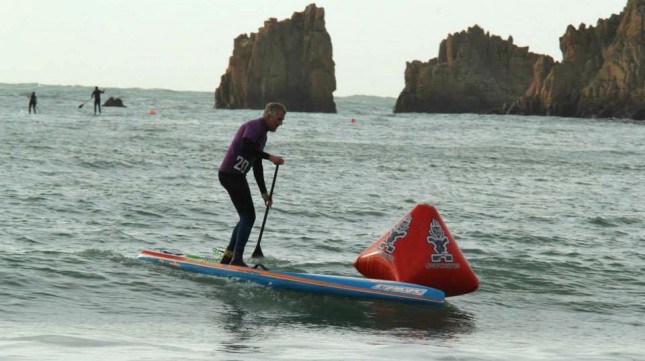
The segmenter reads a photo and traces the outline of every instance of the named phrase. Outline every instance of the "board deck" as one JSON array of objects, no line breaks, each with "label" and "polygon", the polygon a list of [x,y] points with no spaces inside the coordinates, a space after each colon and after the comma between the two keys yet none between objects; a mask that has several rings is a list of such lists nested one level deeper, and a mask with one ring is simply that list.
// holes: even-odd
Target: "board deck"
[{"label": "board deck", "polygon": [[289,272],[277,272],[245,267],[219,264],[215,259],[168,250],[143,250],[137,255],[138,259],[199,273],[223,277],[231,277],[250,281],[267,286],[301,291],[375,299],[379,299],[435,305],[443,305],[445,298],[444,292],[430,287],[409,283],[353,277]]}]

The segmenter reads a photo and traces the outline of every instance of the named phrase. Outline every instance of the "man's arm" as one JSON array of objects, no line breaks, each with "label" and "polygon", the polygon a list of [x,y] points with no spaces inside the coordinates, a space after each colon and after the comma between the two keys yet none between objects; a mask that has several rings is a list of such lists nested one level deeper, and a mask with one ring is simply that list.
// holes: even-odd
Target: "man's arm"
[{"label": "man's arm", "polygon": [[269,154],[262,151],[257,143],[252,140],[248,138],[242,138],[242,151],[247,157],[252,158],[256,158],[269,159]]},{"label": "man's arm", "polygon": [[264,199],[264,195],[267,194],[267,190],[264,178],[262,160],[257,158],[253,165],[253,169],[254,177],[261,193],[262,193]]}]

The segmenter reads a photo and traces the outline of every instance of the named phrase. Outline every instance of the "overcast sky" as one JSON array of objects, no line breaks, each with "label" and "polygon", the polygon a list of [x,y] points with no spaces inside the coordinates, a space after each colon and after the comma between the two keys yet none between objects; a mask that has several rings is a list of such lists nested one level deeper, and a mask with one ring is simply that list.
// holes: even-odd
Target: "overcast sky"
[{"label": "overcast sky", "polygon": [[[232,53],[234,38],[243,33],[257,32],[267,18],[287,19],[296,11],[302,11],[313,1],[287,0],[123,0],[96,1],[92,0],[0,0],[0,83],[32,83],[87,86],[157,88],[180,90],[214,91]],[[581,23],[595,26],[597,20],[622,11],[628,0],[318,0],[315,5],[325,8],[326,27],[332,39],[337,83],[336,97],[356,94],[397,97],[404,86],[405,62],[415,60],[427,61],[437,56],[439,44],[448,35],[478,24],[487,31],[505,39],[511,34],[517,46],[529,46],[530,51],[550,55],[560,61],[559,39],[570,23],[577,27]]]}]

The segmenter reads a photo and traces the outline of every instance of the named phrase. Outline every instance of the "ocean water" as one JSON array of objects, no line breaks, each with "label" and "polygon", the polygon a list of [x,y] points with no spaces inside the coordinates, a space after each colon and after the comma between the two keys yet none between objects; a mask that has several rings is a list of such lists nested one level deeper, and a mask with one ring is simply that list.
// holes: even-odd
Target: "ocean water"
[{"label": "ocean water", "polygon": [[[267,151],[284,156],[262,242],[267,266],[273,269],[359,277],[353,259],[418,203],[434,203],[480,280],[479,291],[450,299],[442,308],[275,290],[244,282],[189,273],[136,261],[137,252],[146,248],[171,248],[205,254],[225,245],[237,217],[215,171],[238,124],[261,114],[258,110],[214,110],[212,93],[133,89],[108,89],[104,97],[121,97],[128,108],[104,108],[102,115],[94,117],[90,103],[78,108],[90,95],[91,87],[0,84],[0,360],[593,360],[645,360],[645,123],[631,121],[459,114],[392,114],[393,98],[337,97],[338,114],[289,113],[278,133],[270,133]],[[251,254],[264,211],[250,174],[259,216],[246,253]],[[27,114],[27,94],[37,91],[39,114]],[[265,177],[270,185],[274,168],[266,162]]]}]

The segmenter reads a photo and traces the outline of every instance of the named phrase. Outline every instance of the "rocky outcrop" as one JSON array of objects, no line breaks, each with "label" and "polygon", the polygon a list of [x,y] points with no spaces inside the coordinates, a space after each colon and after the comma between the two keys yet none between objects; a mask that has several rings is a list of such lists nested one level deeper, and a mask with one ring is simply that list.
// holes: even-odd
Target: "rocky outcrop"
[{"label": "rocky outcrop", "polygon": [[290,19],[278,21],[274,18],[267,20],[257,33],[243,34],[235,38],[233,53],[229,60],[229,65],[215,93],[215,108],[242,109],[263,109],[266,103],[273,101],[284,103],[289,111],[314,112],[337,112],[332,93],[336,90],[335,65],[333,60],[331,39],[325,27],[324,10],[311,3],[303,12],[295,12]]},{"label": "rocky outcrop", "polygon": [[106,100],[106,102],[102,105],[105,107],[125,107],[125,106],[120,98],[118,98],[110,97],[110,98]]},{"label": "rocky outcrop", "polygon": [[560,40],[560,48],[563,54],[563,61],[555,66],[547,73],[536,76],[527,92],[509,109],[510,113],[583,117],[606,117],[629,118],[640,120],[645,120],[645,0],[629,0],[622,13],[598,21],[596,27],[587,27],[583,24],[576,28],[569,26]]},{"label": "rocky outcrop", "polygon": [[534,69],[539,62],[542,67],[548,67],[554,63],[550,57],[529,52],[528,47],[519,47],[513,44],[512,36],[505,40],[498,36],[492,36],[476,25],[465,31],[449,35],[441,44],[438,57],[426,62],[415,61],[406,63],[405,78],[405,87],[397,99],[394,112],[472,113],[484,113],[501,112],[505,106],[512,104],[530,86],[534,76]]},{"label": "rocky outcrop", "polygon": [[519,48],[513,45],[512,37],[505,41],[495,36],[490,36],[477,26],[460,33],[451,35],[442,42],[438,58],[433,59],[426,63],[415,61],[407,63],[405,74],[405,86],[396,103],[394,112],[460,112],[491,113],[500,112],[517,114],[550,115],[577,117],[612,117],[645,120],[645,0],[628,0],[623,12],[598,21],[595,27],[582,24],[577,29],[570,25],[560,40],[560,48],[563,54],[563,62],[557,63],[549,56],[530,53],[527,48]]}]

